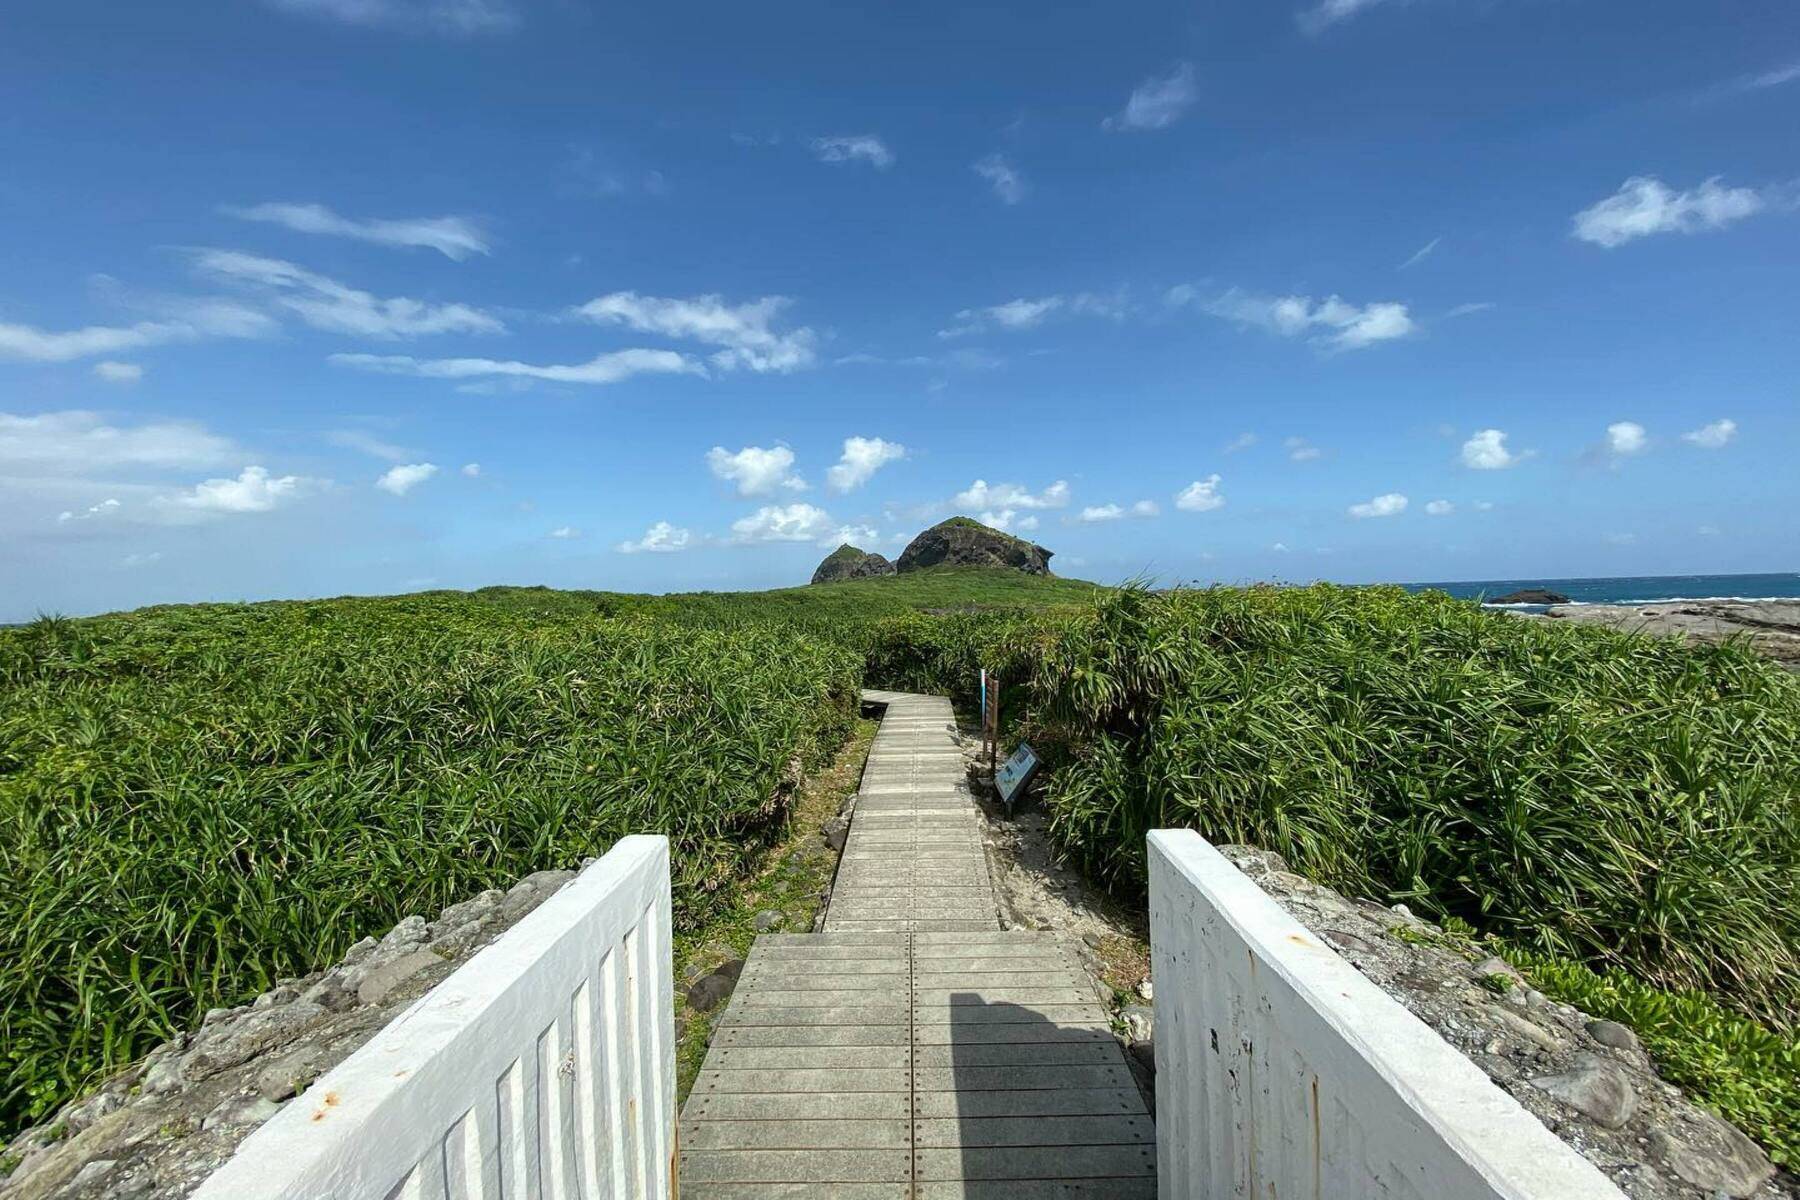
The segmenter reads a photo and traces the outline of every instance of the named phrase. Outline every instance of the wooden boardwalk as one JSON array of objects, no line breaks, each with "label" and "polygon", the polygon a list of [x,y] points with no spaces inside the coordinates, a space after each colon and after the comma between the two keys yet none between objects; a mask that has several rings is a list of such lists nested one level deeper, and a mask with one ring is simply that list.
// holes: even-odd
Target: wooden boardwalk
[{"label": "wooden boardwalk", "polygon": [[687,1103],[680,1123],[680,1194],[695,1200],[898,1200],[1035,1200],[1052,1197],[1154,1197],[1154,1129],[1093,987],[1069,949],[1054,934],[1001,930],[981,837],[982,816],[967,790],[950,704],[945,698],[871,692],[887,709],[869,757],[822,933],[758,937]]}]

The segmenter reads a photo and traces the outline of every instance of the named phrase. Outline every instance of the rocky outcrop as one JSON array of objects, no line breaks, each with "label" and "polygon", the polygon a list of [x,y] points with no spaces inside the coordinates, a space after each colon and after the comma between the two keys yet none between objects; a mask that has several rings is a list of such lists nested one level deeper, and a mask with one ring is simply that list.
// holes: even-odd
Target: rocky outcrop
[{"label": "rocky outcrop", "polygon": [[1568,605],[1549,608],[1547,618],[1597,624],[1628,632],[1683,636],[1702,642],[1719,642],[1732,637],[1743,637],[1758,651],[1794,670],[1800,670],[1800,600],[1771,601],[1689,601],[1640,605]]},{"label": "rocky outcrop", "polygon": [[1043,547],[991,528],[966,517],[954,517],[935,525],[918,535],[903,551],[897,563],[897,571],[905,572],[939,566],[1005,568],[1037,575],[1049,575],[1048,563],[1053,553]]},{"label": "rocky outcrop", "polygon": [[445,909],[434,922],[410,915],[380,939],[366,938],[352,947],[336,967],[286,981],[246,1005],[209,1010],[196,1031],[180,1035],[63,1109],[50,1120],[15,1137],[1,1158],[0,1198],[11,1200],[86,1200],[97,1197],[166,1200],[186,1196],[232,1155],[238,1144],[324,1072],[339,1063],[466,960],[572,879],[575,872],[562,870],[535,873],[506,890],[491,889]]},{"label": "rocky outcrop", "polygon": [[880,554],[865,551],[845,543],[821,562],[811,577],[812,584],[889,575],[895,574],[896,566]]},{"label": "rocky outcrop", "polygon": [[1536,991],[1503,959],[1468,952],[1468,947],[1399,906],[1352,900],[1289,871],[1279,855],[1244,846],[1220,846],[1222,852],[1286,911],[1483,1070],[1490,1078],[1635,1200],[1771,1200],[1800,1198],[1800,1181],[1774,1167],[1762,1150],[1731,1125],[1687,1100],[1681,1090],[1663,1081],[1628,1026],[1593,1017]]},{"label": "rocky outcrop", "polygon": [[1490,599],[1487,603],[1502,605],[1520,604],[1541,605],[1565,605],[1570,603],[1570,597],[1551,590],[1539,588],[1526,588],[1501,596]]}]

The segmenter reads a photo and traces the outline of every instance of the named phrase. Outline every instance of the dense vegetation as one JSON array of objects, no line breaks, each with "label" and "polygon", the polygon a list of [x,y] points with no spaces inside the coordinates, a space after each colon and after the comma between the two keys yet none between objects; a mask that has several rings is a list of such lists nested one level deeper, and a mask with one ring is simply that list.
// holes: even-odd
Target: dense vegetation
[{"label": "dense vegetation", "polygon": [[1144,883],[1143,833],[1170,824],[1273,849],[1319,880],[1502,938],[1563,994],[1664,1014],[1649,1044],[1710,1099],[1776,1149],[1794,1143],[1793,1121],[1766,1103],[1793,1088],[1800,989],[1800,681],[1738,647],[1694,647],[1494,614],[1442,596],[1324,586],[1154,593],[987,571],[933,571],[764,593],[653,597],[508,588],[381,600],[168,609],[0,632],[0,868],[20,885],[0,898],[0,1031],[9,1064],[0,1086],[0,1127],[46,1107],[96,1067],[122,1062],[211,1003],[231,1002],[331,958],[357,937],[510,877],[600,852],[624,830],[665,830],[675,839],[681,919],[698,920],[780,819],[795,775],[842,739],[858,683],[949,693],[969,701],[979,667],[1002,674],[1004,717],[1050,756],[1047,793],[1055,837],[1096,877],[1128,892]]}]

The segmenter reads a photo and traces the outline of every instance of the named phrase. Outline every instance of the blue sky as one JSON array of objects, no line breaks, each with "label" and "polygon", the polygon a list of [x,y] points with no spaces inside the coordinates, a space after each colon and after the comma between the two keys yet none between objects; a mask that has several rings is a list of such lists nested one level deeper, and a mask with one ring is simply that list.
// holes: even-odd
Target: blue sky
[{"label": "blue sky", "polygon": [[1800,8],[1783,3],[1557,0],[1352,0],[1111,5],[601,5],[582,0],[261,0],[133,6],[75,0],[12,15],[0,58],[0,620],[180,600],[325,595],[509,582],[645,590],[796,584],[839,539],[894,553],[923,525],[960,511],[1001,523],[1056,550],[1059,571],[1088,578],[1409,580],[1794,569],[1800,381],[1794,302],[1800,231]]}]

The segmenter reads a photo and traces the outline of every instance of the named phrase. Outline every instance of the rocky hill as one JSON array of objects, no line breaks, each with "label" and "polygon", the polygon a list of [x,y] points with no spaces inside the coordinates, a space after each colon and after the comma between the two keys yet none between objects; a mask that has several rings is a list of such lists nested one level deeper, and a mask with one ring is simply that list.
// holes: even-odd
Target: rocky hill
[{"label": "rocky hill", "polygon": [[905,548],[897,562],[897,570],[902,573],[938,566],[1006,568],[1036,575],[1049,576],[1048,562],[1054,553],[1043,547],[989,527],[966,517],[952,517],[922,532]]},{"label": "rocky hill", "polygon": [[878,553],[868,552],[845,543],[841,545],[820,563],[810,580],[813,584],[894,574],[896,569],[890,561]]}]

